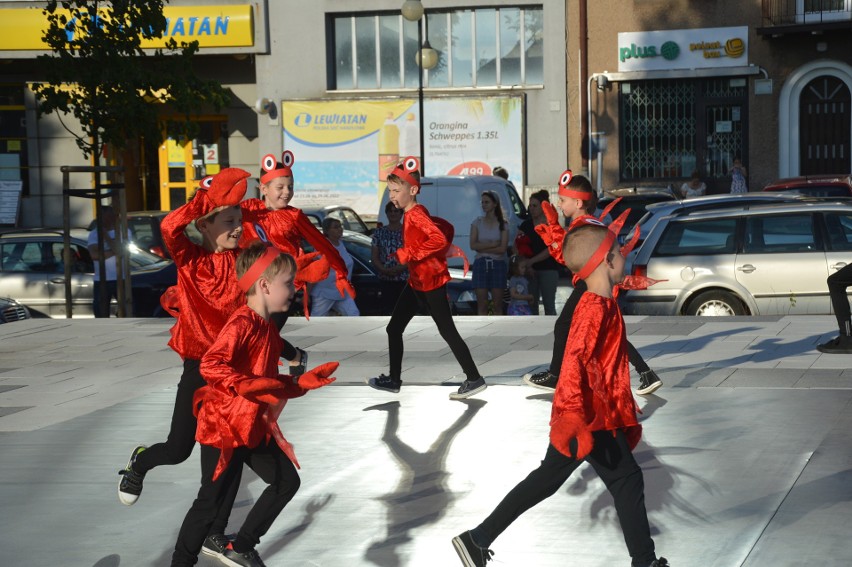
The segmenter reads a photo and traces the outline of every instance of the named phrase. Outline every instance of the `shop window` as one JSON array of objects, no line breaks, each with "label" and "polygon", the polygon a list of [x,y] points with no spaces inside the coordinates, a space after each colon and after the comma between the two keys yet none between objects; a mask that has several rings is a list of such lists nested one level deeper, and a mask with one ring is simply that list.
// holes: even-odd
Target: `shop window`
[{"label": "shop window", "polygon": [[328,67],[333,70],[329,79],[331,90],[363,90],[413,88],[418,86],[418,70],[415,57],[418,47],[418,25],[423,26],[423,36],[439,54],[438,65],[423,74],[424,86],[436,88],[492,87],[543,84],[543,9],[539,6],[525,6],[521,8],[495,8],[446,11],[430,11],[418,22],[409,22],[397,13],[342,15],[331,15],[329,40],[332,44],[329,52],[334,58]]},{"label": "shop window", "polygon": [[817,23],[826,21],[849,20],[852,15],[852,0],[796,0],[796,18],[798,23]]},{"label": "shop window", "polygon": [[652,179],[664,180],[689,178],[695,170],[705,180],[726,179],[735,158],[746,159],[742,152],[745,147],[747,98],[747,79],[721,77],[703,80],[668,80],[627,82],[620,84],[620,170],[622,181],[638,181]]},{"label": "shop window", "polygon": [[26,128],[26,115],[24,97],[24,87],[20,85],[0,85],[0,181],[20,181],[22,185],[22,195],[29,195],[29,175],[28,150]]}]

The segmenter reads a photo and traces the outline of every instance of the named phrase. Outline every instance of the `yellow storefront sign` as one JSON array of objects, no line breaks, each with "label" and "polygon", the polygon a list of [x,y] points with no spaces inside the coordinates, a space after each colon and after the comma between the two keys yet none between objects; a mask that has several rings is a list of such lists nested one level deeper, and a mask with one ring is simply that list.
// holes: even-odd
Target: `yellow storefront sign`
[{"label": "yellow storefront sign", "polygon": [[[253,13],[251,5],[210,5],[208,6],[194,6],[164,7],[164,15],[167,20],[167,27],[162,39],[142,41],[142,48],[158,48],[165,46],[165,41],[172,39],[178,42],[198,41],[201,48],[222,47],[250,47],[254,45]],[[41,39],[47,27],[47,19],[40,8],[11,8],[0,10],[0,50],[47,50]]]}]

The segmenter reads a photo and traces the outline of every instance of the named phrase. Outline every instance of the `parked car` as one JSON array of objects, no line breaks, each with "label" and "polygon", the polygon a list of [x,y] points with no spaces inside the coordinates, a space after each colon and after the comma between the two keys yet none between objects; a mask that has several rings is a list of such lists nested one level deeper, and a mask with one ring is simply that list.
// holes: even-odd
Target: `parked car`
[{"label": "parked car", "polygon": [[623,243],[626,236],[645,214],[649,206],[659,203],[668,203],[678,200],[672,191],[663,188],[655,189],[637,188],[616,189],[606,192],[598,201],[598,207],[594,216],[599,217],[606,208],[616,200],[620,199],[611,210],[605,222],[609,223],[616,219],[626,210],[630,210],[626,221],[619,233],[619,241]]},{"label": "parked car", "polygon": [[[170,211],[134,211],[127,213],[127,223],[135,244],[140,248],[163,258],[171,259],[171,256],[163,240],[161,230],[161,222]],[[202,240],[201,235],[192,223],[186,227],[186,234],[193,242],[200,244]],[[93,219],[88,226],[89,231],[93,230],[97,223]]]},{"label": "parked car", "polygon": [[647,289],[629,291],[622,296],[624,313],[634,315],[739,315],[828,314],[832,312],[826,278],[852,260],[852,205],[843,202],[801,200],[796,202],[732,207],[694,212],[688,215],[670,215],[660,219],[638,251],[631,267],[631,273],[663,281]]},{"label": "parked car", "polygon": [[852,197],[852,177],[848,174],[804,176],[780,179],[764,187],[762,191],[785,192],[816,197]]},{"label": "parked car", "polygon": [[[65,289],[65,270],[63,260],[63,232],[56,230],[17,230],[0,235],[0,290],[25,306],[36,316],[61,318],[66,316]],[[131,243],[128,247],[134,308],[134,315],[148,317],[160,314],[159,298],[168,287],[177,283],[177,272],[173,262],[150,253]],[[93,317],[93,299],[94,265],[87,246],[88,231],[82,229],[71,229],[72,275],[72,308],[74,317]]]},{"label": "parked car", "polygon": [[[390,315],[397,299],[383,296],[378,271],[372,262],[371,238],[359,233],[344,231],[342,240],[348,252],[352,255],[354,262],[351,278],[356,294],[355,300],[361,315]],[[462,270],[450,268],[451,281],[446,285],[453,313],[463,315],[476,313],[476,299],[472,284],[471,274],[464,275]],[[314,249],[304,240],[302,246],[307,252]],[[294,310],[301,310],[301,298],[297,298]]]},{"label": "parked car", "polygon": [[327,217],[335,218],[340,221],[344,230],[359,233],[365,235],[369,235],[373,232],[355,210],[347,206],[339,205],[330,205],[323,207],[306,207],[301,209],[303,213],[307,216],[316,227],[321,230],[323,220]]},{"label": "parked car", "polygon": [[[443,218],[452,224],[455,230],[453,243],[464,251],[472,264],[475,254],[470,247],[470,227],[473,220],[483,214],[481,207],[481,193],[486,190],[494,191],[498,195],[509,232],[509,245],[514,242],[519,225],[528,215],[525,205],[512,184],[500,177],[487,175],[477,176],[444,176],[424,177],[421,181],[421,188],[417,198],[418,203],[423,204],[431,215]],[[388,191],[385,189],[379,207],[377,217],[380,221],[387,220],[383,210],[389,199]],[[449,264],[455,268],[461,266],[461,259],[452,259]]]},{"label": "parked car", "polygon": [[0,297],[0,324],[12,322],[31,318],[31,314],[27,308],[16,300],[6,297]]},{"label": "parked car", "polygon": [[636,251],[660,219],[666,216],[673,215],[681,216],[703,210],[733,207],[744,207],[756,204],[763,204],[775,202],[788,202],[800,200],[800,196],[795,194],[779,193],[764,193],[753,192],[737,194],[724,194],[694,197],[685,200],[667,201],[649,204],[646,209],[645,213],[630,229],[623,241],[628,241],[633,238],[633,233],[638,225],[640,233]]}]

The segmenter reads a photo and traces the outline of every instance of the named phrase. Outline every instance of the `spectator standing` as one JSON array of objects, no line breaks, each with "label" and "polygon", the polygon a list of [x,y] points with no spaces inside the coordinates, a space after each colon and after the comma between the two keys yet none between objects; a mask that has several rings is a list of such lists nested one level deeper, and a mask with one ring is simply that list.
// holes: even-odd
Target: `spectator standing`
[{"label": "spectator standing", "polygon": [[746,180],[747,176],[747,170],[742,164],[741,159],[738,157],[734,159],[733,166],[729,172],[732,178],[731,189],[732,194],[749,192],[748,191]]},{"label": "spectator standing", "polygon": [[531,255],[528,259],[535,277],[530,280],[530,292],[535,298],[531,306],[532,314],[539,315],[539,296],[544,309],[545,315],[556,315],[555,299],[559,276],[559,263],[551,257],[548,248],[539,235],[535,230],[535,226],[547,224],[547,220],[543,212],[542,203],[550,203],[550,196],[548,190],[540,190],[531,195],[528,202],[530,217],[521,223],[519,229],[526,237],[529,243]]},{"label": "spectator standing", "polygon": [[383,305],[388,307],[387,313],[383,310],[383,314],[390,314],[408,279],[408,271],[405,266],[400,265],[395,252],[402,247],[402,221],[403,211],[395,206],[392,202],[388,201],[385,207],[385,211],[388,221],[387,225],[379,227],[372,233],[372,261],[378,272],[378,276],[380,280],[382,297],[384,298]]},{"label": "spectator standing", "polygon": [[[110,316],[109,304],[112,298],[118,299],[117,290],[117,283],[116,252],[118,244],[116,240],[116,214],[113,206],[102,206],[101,211],[101,221],[104,231],[103,239],[105,275],[105,282],[101,283],[98,243],[98,224],[89,234],[87,240],[87,246],[94,264],[93,311],[96,318],[106,318]],[[107,294],[107,306],[105,312],[101,307],[101,298],[103,294]],[[133,238],[128,228],[127,242]]]},{"label": "spectator standing", "polygon": [[488,295],[490,290],[491,295],[493,315],[503,315],[503,297],[506,284],[508,268],[506,260],[506,253],[508,245],[508,229],[497,194],[492,191],[484,191],[481,196],[481,206],[484,214],[473,221],[470,232],[470,248],[476,252],[473,268],[473,284],[477,298],[478,315],[488,315]]},{"label": "spectator standing", "polygon": [[[342,316],[360,316],[359,311],[354,300],[348,291],[344,291],[342,295],[337,286],[337,275],[335,269],[331,269],[325,279],[314,284],[310,287],[311,314],[318,317],[328,315],[331,310]],[[355,262],[342,241],[343,229],[339,220],[327,216],[322,222],[323,232],[344,262],[347,274],[351,274]]]}]

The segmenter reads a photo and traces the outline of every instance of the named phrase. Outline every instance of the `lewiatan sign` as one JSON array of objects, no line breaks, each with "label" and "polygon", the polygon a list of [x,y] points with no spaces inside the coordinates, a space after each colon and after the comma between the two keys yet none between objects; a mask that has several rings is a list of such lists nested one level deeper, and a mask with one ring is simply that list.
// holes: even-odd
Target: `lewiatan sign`
[{"label": "lewiatan sign", "polygon": [[618,33],[618,72],[710,68],[744,66],[748,65],[748,27],[708,28],[643,32]]}]

